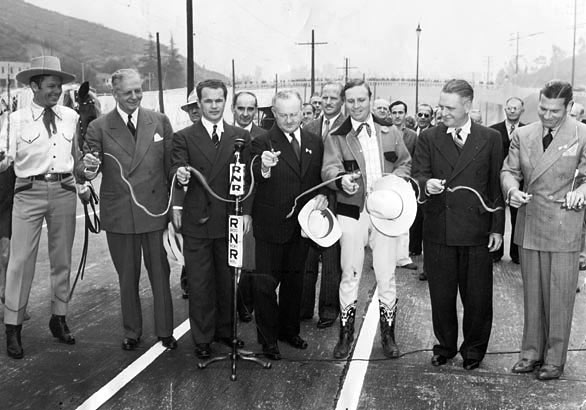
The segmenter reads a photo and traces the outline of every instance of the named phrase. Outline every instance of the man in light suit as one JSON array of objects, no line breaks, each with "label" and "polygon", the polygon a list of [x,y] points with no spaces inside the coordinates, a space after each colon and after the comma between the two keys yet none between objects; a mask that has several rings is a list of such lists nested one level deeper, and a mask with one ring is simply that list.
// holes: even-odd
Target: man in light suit
[{"label": "man in light suit", "polygon": [[[517,227],[514,240],[519,247],[524,296],[524,326],[520,359],[512,368],[513,373],[528,373],[538,369],[536,377],[542,381],[561,377],[566,360],[579,271],[578,267],[586,190],[584,179],[586,175],[586,126],[568,116],[569,105],[573,99],[572,84],[555,80],[549,82],[541,89],[538,107],[539,121],[515,130],[507,157],[501,173],[502,190],[511,206],[518,208]],[[520,181],[524,181],[523,192],[520,187]]]},{"label": "man in light suit", "polygon": [[[173,132],[168,118],[164,115],[140,107],[142,96],[142,83],[139,73],[133,69],[122,69],[112,74],[111,81],[116,108],[109,113],[93,121],[88,128],[84,150],[85,177],[91,180],[101,171],[100,205],[102,226],[106,233],[109,250],[119,278],[124,338],[121,347],[125,350],[135,350],[142,335],[142,316],[139,289],[142,253],[153,292],[155,323],[155,334],[167,349],[176,349],[177,343],[173,336],[173,311],[169,280],[170,270],[162,239],[168,215],[152,216],[164,212],[168,203],[170,154]],[[130,189],[123,179],[121,172],[133,188],[136,200],[132,198]],[[146,207],[153,215],[148,214],[138,206],[137,202]]]},{"label": "man in light suit", "polygon": [[[501,137],[496,131],[472,122],[469,115],[473,102],[474,92],[470,84],[463,80],[454,79],[447,82],[442,89],[439,102],[442,112],[443,124],[422,132],[418,139],[413,162],[413,173],[426,200],[423,209],[424,264],[428,279],[431,302],[433,329],[438,342],[433,349],[432,366],[444,365],[460,351],[464,369],[472,370],[478,367],[483,359],[487,349],[492,325],[492,288],[493,284],[492,263],[488,252],[501,247],[504,228],[504,210],[488,213],[473,193],[465,190],[450,192],[445,188],[465,186],[475,189],[490,207],[504,206],[500,188],[499,177],[502,160],[502,146]],[[464,313],[462,329],[464,340],[458,349],[458,326],[457,303],[458,290],[462,301]]]}]

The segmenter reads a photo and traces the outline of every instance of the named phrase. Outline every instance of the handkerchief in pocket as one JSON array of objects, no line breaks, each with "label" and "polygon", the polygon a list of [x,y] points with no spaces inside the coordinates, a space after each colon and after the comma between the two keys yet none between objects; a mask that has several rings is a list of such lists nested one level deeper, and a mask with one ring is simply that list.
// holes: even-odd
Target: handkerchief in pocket
[{"label": "handkerchief in pocket", "polygon": [[164,139],[157,133],[155,133],[154,136],[153,141],[156,142],[162,141]]}]

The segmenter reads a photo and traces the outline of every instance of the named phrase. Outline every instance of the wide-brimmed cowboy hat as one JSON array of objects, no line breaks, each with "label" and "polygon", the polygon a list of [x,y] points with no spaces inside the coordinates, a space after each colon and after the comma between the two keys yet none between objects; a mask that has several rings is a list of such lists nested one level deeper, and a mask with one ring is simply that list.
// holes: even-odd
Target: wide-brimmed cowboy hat
[{"label": "wide-brimmed cowboy hat", "polygon": [[16,80],[24,84],[29,84],[32,77],[40,75],[51,75],[59,77],[62,79],[62,84],[66,84],[74,81],[76,77],[72,74],[65,72],[61,70],[61,64],[59,58],[54,56],[42,56],[31,59],[30,68],[23,70],[16,74]]},{"label": "wide-brimmed cowboy hat", "polygon": [[184,266],[183,247],[183,240],[182,235],[176,232],[171,222],[169,221],[167,229],[163,233],[163,245],[169,259]]},{"label": "wide-brimmed cowboy hat", "polygon": [[320,246],[325,247],[329,247],[339,240],[342,234],[341,229],[336,218],[330,209],[317,210],[315,206],[318,199],[314,198],[305,204],[298,215],[298,220],[302,230],[302,234],[310,239]]},{"label": "wide-brimmed cowboy hat", "polygon": [[366,202],[366,209],[369,214],[371,221],[377,230],[385,235],[395,237],[407,233],[415,218],[417,210],[417,204],[415,194],[410,184],[401,178],[394,175],[388,175],[374,182],[373,190],[368,196]]},{"label": "wide-brimmed cowboy hat", "polygon": [[195,88],[194,90],[192,90],[188,97],[187,102],[187,103],[181,106],[181,108],[182,110],[187,112],[188,111],[188,107],[195,104],[195,105],[199,105],[199,102]]}]

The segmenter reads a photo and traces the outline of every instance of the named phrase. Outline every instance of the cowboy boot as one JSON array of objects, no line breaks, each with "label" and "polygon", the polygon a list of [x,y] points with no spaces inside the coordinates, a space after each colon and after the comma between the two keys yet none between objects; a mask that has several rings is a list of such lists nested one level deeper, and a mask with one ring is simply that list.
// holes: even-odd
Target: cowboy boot
[{"label": "cowboy boot", "polygon": [[50,320],[49,325],[50,330],[53,336],[59,339],[60,342],[67,344],[75,344],[75,338],[71,334],[69,329],[65,320],[65,316],[57,315],[53,314]]},{"label": "cowboy boot", "polygon": [[350,351],[352,343],[354,339],[354,327],[356,306],[356,302],[348,306],[341,312],[340,320],[341,324],[340,329],[339,339],[334,349],[334,358],[338,359],[342,359],[347,357]]},{"label": "cowboy boot", "polygon": [[21,333],[22,325],[9,325],[5,325],[6,331],[7,353],[9,357],[16,359],[22,359],[24,355],[21,342]]},{"label": "cowboy boot", "polygon": [[397,358],[400,356],[400,352],[395,340],[394,331],[396,318],[397,300],[395,302],[391,308],[389,306],[379,301],[380,317],[380,324],[381,342],[384,355],[389,358]]}]

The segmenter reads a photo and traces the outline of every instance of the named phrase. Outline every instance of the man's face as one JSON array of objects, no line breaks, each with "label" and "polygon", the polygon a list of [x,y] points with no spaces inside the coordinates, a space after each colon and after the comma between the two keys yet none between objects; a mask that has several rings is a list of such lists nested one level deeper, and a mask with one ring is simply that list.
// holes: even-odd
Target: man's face
[{"label": "man's face", "polygon": [[578,121],[581,121],[582,118],[584,113],[584,107],[582,104],[578,103],[574,103],[569,114],[570,116],[574,118]]},{"label": "man's face", "polygon": [[302,110],[302,121],[304,125],[313,120],[314,118],[314,114],[313,107],[310,105],[303,105]]},{"label": "man's face", "polygon": [[322,91],[322,103],[323,111],[327,117],[332,117],[338,114],[341,110],[343,102],[340,95],[341,91],[340,87],[332,84],[325,86]]},{"label": "man's face", "polygon": [[31,88],[34,94],[33,98],[35,103],[42,107],[46,107],[47,108],[56,105],[62,93],[62,78],[55,76],[44,76],[41,81],[40,87],[35,83],[31,83]]},{"label": "man's face", "polygon": [[197,103],[193,103],[195,104],[191,104],[187,107],[187,111],[189,115],[191,121],[194,123],[201,119],[201,109]]},{"label": "man's face", "polygon": [[346,110],[355,121],[364,122],[368,117],[370,113],[370,99],[367,88],[363,85],[359,85],[348,89],[345,93],[345,104]]},{"label": "man's face", "polygon": [[291,133],[298,129],[301,122],[301,102],[297,97],[293,97],[286,99],[277,99],[272,109],[278,127],[286,134]]},{"label": "man's face", "polygon": [[442,112],[443,123],[448,127],[459,127],[464,125],[468,118],[468,113],[470,110],[472,104],[471,100],[463,98],[457,94],[453,93],[446,93],[442,92],[440,95],[439,105]]},{"label": "man's face", "polygon": [[425,106],[418,108],[417,117],[417,122],[419,127],[423,129],[423,128],[427,128],[430,124],[432,120],[432,111],[429,107]]},{"label": "man's face", "polygon": [[128,114],[130,114],[136,110],[140,105],[142,98],[142,83],[138,75],[132,75],[123,78],[123,79],[117,82],[113,89],[113,96],[121,110]]},{"label": "man's face", "polygon": [[442,112],[442,110],[438,108],[435,112],[435,124],[438,125],[442,123],[443,123]]},{"label": "man's face", "polygon": [[310,102],[313,107],[314,107],[315,111],[315,115],[316,117],[320,115],[321,111],[322,100],[321,97],[317,96],[314,96],[310,98]]},{"label": "man's face", "polygon": [[537,110],[538,115],[542,123],[545,128],[556,128],[564,119],[567,115],[567,109],[563,98],[548,98],[541,95],[538,105]]},{"label": "man's face", "polygon": [[378,99],[373,102],[373,108],[372,112],[374,116],[378,118],[383,120],[388,118],[390,113],[388,101],[387,103],[385,100]]},{"label": "man's face", "polygon": [[255,98],[249,94],[241,94],[238,98],[234,107],[233,108],[233,114],[237,124],[243,128],[247,127],[253,120],[257,112],[257,108],[255,102]]},{"label": "man's face", "polygon": [[201,92],[201,99],[200,103],[202,108],[202,116],[212,123],[217,123],[222,119],[226,102],[222,88],[214,88],[204,87]]},{"label": "man's face", "polygon": [[515,123],[519,120],[524,110],[523,106],[520,101],[516,100],[517,99],[512,99],[506,104],[505,109],[505,114],[508,121]]},{"label": "man's face", "polygon": [[400,128],[403,127],[406,115],[405,108],[403,104],[399,104],[394,106],[393,106],[391,110],[391,118],[393,122],[394,125]]}]

